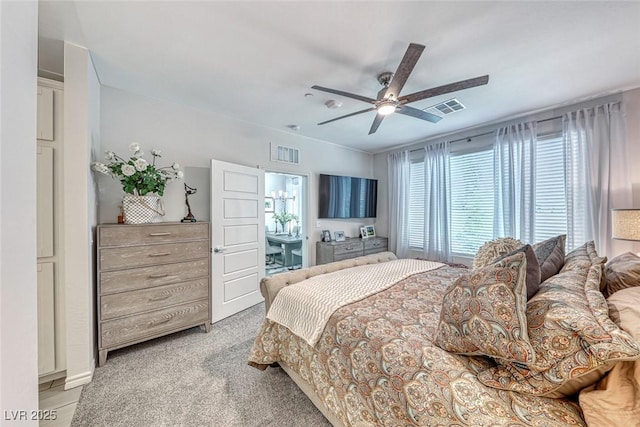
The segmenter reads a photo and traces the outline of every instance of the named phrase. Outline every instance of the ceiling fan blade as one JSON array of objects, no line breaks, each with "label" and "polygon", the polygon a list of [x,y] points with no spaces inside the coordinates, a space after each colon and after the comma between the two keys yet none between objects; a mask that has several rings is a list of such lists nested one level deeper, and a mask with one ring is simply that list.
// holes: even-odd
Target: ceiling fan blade
[{"label": "ceiling fan blade", "polygon": [[319,123],[317,125],[321,125],[335,121],[345,118],[360,114],[367,112],[376,110],[376,108],[374,107],[370,107],[372,108],[369,108],[352,113],[345,115],[329,120]]},{"label": "ceiling fan blade", "polygon": [[425,48],[425,46],[419,44],[411,43],[410,44],[394,75],[385,93],[384,98],[391,96],[395,99],[398,99],[400,93]]},{"label": "ceiling fan blade", "polygon": [[487,84],[489,79],[489,75],[482,76],[453,83],[433,88],[428,89],[404,96],[398,98],[398,101],[404,104],[448,93],[470,88]]},{"label": "ceiling fan blade", "polygon": [[376,114],[376,117],[375,117],[369,132],[369,136],[370,135],[376,132],[381,123],[385,116],[380,114]]},{"label": "ceiling fan blade", "polygon": [[431,122],[436,123],[442,119],[440,116],[415,108],[405,105],[397,107],[396,111],[397,113],[409,116]]},{"label": "ceiling fan blade", "polygon": [[338,90],[323,87],[315,85],[310,88],[330,93],[347,97],[365,102],[374,104],[377,101],[371,98],[350,93]]}]

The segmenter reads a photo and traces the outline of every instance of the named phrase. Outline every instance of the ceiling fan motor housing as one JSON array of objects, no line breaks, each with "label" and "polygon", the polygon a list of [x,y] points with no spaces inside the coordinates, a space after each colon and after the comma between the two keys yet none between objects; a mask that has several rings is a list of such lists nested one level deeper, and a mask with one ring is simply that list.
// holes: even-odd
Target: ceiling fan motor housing
[{"label": "ceiling fan motor housing", "polygon": [[378,82],[383,86],[386,88],[392,80],[394,73],[390,72],[384,72],[380,74],[379,74],[377,78]]}]

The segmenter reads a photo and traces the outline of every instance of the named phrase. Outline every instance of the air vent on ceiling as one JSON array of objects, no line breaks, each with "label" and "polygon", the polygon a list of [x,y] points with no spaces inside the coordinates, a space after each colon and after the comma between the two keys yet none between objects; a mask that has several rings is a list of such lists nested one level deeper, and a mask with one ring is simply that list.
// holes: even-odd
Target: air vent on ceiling
[{"label": "air vent on ceiling", "polygon": [[300,165],[299,153],[299,149],[278,145],[271,142],[271,161]]},{"label": "air vent on ceiling", "polygon": [[466,108],[460,101],[455,98],[451,99],[424,109],[424,111],[440,115],[445,115],[460,111]]}]

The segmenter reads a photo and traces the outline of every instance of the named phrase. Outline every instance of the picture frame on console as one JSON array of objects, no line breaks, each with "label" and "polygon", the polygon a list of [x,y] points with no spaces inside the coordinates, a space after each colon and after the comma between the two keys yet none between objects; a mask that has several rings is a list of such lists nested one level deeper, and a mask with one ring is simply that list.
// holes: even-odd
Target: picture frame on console
[{"label": "picture frame on console", "polygon": [[366,226],[361,226],[360,229],[360,235],[362,239],[365,239],[369,237],[367,233],[367,229]]},{"label": "picture frame on console", "polygon": [[346,240],[344,231],[337,231],[334,233],[335,237],[335,241],[338,242],[344,241]]},{"label": "picture frame on console", "polygon": [[375,231],[374,225],[368,225],[364,228],[366,228],[366,231],[367,237],[375,237],[376,234]]},{"label": "picture frame on console", "polygon": [[322,241],[325,242],[331,242],[331,235],[330,230],[322,230]]}]

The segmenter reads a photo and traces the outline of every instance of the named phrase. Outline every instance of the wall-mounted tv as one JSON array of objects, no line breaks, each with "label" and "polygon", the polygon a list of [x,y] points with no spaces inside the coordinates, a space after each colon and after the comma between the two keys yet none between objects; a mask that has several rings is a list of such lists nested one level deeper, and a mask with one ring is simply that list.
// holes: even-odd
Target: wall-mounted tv
[{"label": "wall-mounted tv", "polygon": [[343,176],[320,174],[319,185],[319,218],[372,218],[376,217],[377,196],[377,180],[357,177]]}]

